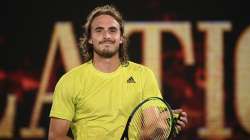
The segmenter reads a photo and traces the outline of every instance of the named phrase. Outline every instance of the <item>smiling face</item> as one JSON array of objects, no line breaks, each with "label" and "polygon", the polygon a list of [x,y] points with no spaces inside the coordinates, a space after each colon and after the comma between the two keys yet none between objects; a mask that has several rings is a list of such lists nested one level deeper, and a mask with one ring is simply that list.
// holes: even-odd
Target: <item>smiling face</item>
[{"label": "smiling face", "polygon": [[122,42],[122,38],[119,24],[112,16],[108,15],[102,15],[95,17],[91,24],[91,28],[90,39],[87,41],[91,44],[92,44],[94,52],[94,56],[97,55],[100,57],[105,58],[110,58],[116,56],[119,58],[119,47]]}]

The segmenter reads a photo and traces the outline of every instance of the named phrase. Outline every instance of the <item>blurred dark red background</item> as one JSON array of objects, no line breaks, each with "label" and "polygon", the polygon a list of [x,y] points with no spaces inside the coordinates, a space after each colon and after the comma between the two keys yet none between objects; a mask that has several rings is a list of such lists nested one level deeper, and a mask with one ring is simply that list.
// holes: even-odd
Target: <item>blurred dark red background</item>
[{"label": "blurred dark red background", "polygon": [[[0,137],[0,139],[25,139],[20,134],[20,129],[29,126],[32,110],[36,101],[36,97],[39,87],[51,38],[54,25],[58,22],[72,22],[77,41],[83,31],[81,27],[85,20],[87,15],[94,7],[105,4],[113,4],[120,10],[127,22],[189,22],[192,26],[192,31],[195,65],[188,66],[184,65],[180,42],[172,35],[167,33],[162,33],[162,50],[161,54],[162,68],[162,91],[167,101],[175,108],[181,107],[186,109],[189,114],[189,126],[175,139],[184,140],[200,140],[206,138],[201,138],[198,134],[198,129],[205,126],[206,112],[205,108],[206,99],[204,85],[206,72],[205,69],[205,34],[197,30],[197,24],[202,21],[215,22],[221,22],[225,21],[231,23],[232,27],[231,31],[225,33],[223,42],[225,46],[223,51],[224,79],[224,112],[225,116],[224,120],[225,126],[232,128],[232,135],[227,140],[245,140],[250,139],[250,132],[243,128],[238,120],[235,109],[235,50],[236,43],[239,37],[246,28],[250,26],[250,17],[247,2],[242,0],[234,0],[230,1],[222,0],[207,0],[203,1],[193,0],[186,1],[178,0],[140,0],[136,1],[129,0],[125,1],[119,0],[115,1],[109,0],[83,0],[69,1],[65,0],[45,1],[47,0],[33,1],[29,0],[23,1],[14,0],[1,2],[0,11],[1,20],[0,21],[0,122],[2,121],[7,107],[7,99],[9,95],[16,95],[16,106],[12,138]],[[135,33],[129,37],[130,41],[129,46],[139,46],[129,48],[130,60],[140,63],[143,63],[142,51],[143,41],[141,33]],[[61,75],[66,72],[63,67],[61,57],[57,56],[50,79],[49,92],[53,92],[55,84]],[[51,104],[49,103],[43,106],[39,124],[47,133],[48,130],[49,120],[48,116]],[[41,138],[28,138],[47,140],[46,136]],[[206,139],[220,139],[215,137]],[[249,65],[249,61],[246,61],[246,65]],[[249,119],[248,125],[250,125]]]}]

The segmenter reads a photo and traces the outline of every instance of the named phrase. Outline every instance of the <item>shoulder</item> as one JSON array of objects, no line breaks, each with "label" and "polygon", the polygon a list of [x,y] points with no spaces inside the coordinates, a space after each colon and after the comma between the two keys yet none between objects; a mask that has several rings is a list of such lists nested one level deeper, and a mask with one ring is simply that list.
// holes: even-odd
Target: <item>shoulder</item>
[{"label": "shoulder", "polygon": [[148,73],[152,73],[152,70],[148,67],[144,65],[129,61],[128,65],[127,66],[128,69],[135,72]]},{"label": "shoulder", "polygon": [[62,76],[59,81],[59,83],[67,82],[68,83],[74,83],[74,82],[79,80],[84,77],[84,74],[85,76],[88,70],[89,64],[87,63],[83,63],[85,64],[82,64],[73,68],[64,74]]}]

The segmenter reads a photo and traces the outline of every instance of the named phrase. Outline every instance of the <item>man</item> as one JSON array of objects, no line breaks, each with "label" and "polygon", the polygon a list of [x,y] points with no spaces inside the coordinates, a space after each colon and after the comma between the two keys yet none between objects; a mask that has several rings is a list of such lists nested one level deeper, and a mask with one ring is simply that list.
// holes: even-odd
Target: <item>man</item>
[{"label": "man", "polygon": [[[53,97],[53,102],[50,115],[51,118],[49,132],[49,140],[68,140],[72,138],[66,136],[70,127],[71,127],[75,140],[119,140],[121,136],[128,118],[133,108],[143,100],[149,97],[156,96],[161,97],[161,94],[154,76],[153,72],[146,67],[129,61],[128,60],[126,49],[126,39],[124,35],[124,23],[120,14],[114,7],[107,5],[106,6],[98,7],[91,12],[87,19],[85,26],[85,32],[84,37],[81,41],[81,45],[84,63],[65,74],[57,83]],[[181,114],[181,118],[178,121],[178,130],[184,128],[187,121],[187,113],[176,110]]]}]

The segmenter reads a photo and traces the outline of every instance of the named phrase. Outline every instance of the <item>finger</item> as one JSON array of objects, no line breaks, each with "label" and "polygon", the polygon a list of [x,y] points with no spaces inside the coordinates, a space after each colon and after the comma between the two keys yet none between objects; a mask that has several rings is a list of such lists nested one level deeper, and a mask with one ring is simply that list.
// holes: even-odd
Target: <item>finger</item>
[{"label": "finger", "polygon": [[181,121],[182,120],[177,120],[177,126],[180,126],[181,128],[185,128],[186,125],[185,122]]},{"label": "finger", "polygon": [[187,117],[187,113],[183,111],[179,114],[183,117]]},{"label": "finger", "polygon": [[186,125],[188,122],[188,121],[187,117],[181,117],[177,120],[179,120],[185,123]]}]

